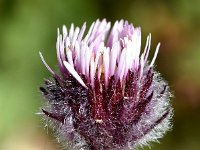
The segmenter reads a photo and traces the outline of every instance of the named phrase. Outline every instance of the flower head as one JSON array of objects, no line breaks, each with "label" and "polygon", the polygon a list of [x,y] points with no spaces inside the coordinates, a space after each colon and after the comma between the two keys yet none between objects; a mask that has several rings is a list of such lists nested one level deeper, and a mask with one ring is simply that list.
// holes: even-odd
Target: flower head
[{"label": "flower head", "polygon": [[46,63],[41,53],[40,55],[43,62],[53,77],[53,80],[46,80],[44,87],[40,88],[46,100],[46,104],[42,110],[43,114],[48,117],[58,134],[58,139],[64,142],[73,149],[106,150],[110,149],[121,150],[132,149],[143,144],[147,144],[151,141],[155,141],[163,135],[170,127],[170,121],[172,114],[172,109],[169,100],[171,95],[167,83],[161,78],[159,73],[154,70],[154,63],[158,53],[160,42],[157,46],[152,61],[147,61],[150,49],[151,35],[147,37],[146,45],[144,50],[141,54],[141,32],[140,28],[136,28],[131,24],[124,20],[116,21],[111,30],[111,24],[105,20],[100,21],[98,20],[92,24],[85,36],[86,24],[84,23],[82,28],[76,27],[72,24],[68,33],[65,25],[61,34],[58,28],[57,44],[56,44],[58,63],[60,71],[60,75],[56,74]]}]

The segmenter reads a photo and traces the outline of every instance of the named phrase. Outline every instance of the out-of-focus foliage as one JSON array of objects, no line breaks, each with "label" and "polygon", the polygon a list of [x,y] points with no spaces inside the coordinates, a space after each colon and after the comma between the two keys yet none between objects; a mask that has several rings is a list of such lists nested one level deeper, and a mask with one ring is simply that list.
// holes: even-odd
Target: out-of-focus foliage
[{"label": "out-of-focus foliage", "polygon": [[146,41],[146,36],[150,31],[152,34],[152,51],[158,42],[161,42],[161,47],[158,58],[156,62],[157,68],[162,74],[165,79],[169,81],[170,86],[174,93],[173,105],[175,109],[174,126],[172,132],[167,133],[164,139],[161,139],[161,144],[153,144],[151,149],[174,150],[199,150],[200,146],[200,119],[199,115],[200,111],[200,27],[200,1],[196,0],[171,0],[167,1],[161,0],[146,1],[142,0],[125,0],[121,1],[111,0],[62,0],[58,1],[50,0],[0,0],[0,100],[0,150],[57,150],[62,148],[52,139],[49,132],[49,138],[46,135],[47,130],[44,130],[42,122],[39,116],[34,113],[38,112],[41,101],[41,97],[38,88],[42,83],[44,79],[50,76],[41,62],[37,51],[41,51],[50,65],[56,70],[56,58],[55,51],[56,29],[64,24],[68,26],[73,22],[80,26],[85,21],[89,24],[98,18],[106,18],[113,22],[117,19],[126,19],[131,22],[136,26],[141,26],[143,38],[142,44],[143,48]]}]

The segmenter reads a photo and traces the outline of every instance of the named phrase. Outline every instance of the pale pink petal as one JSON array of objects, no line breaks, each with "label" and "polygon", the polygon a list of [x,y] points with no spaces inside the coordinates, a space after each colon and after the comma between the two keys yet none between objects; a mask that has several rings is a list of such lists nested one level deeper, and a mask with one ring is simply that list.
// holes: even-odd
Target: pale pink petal
[{"label": "pale pink petal", "polygon": [[111,23],[110,22],[106,22],[106,20],[104,20],[104,21],[99,27],[98,32],[96,36],[97,36],[101,33],[103,34],[102,38],[103,37],[102,41],[103,39],[104,41],[107,36],[109,29],[110,31]]},{"label": "pale pink petal", "polygon": [[81,28],[76,27],[73,37],[72,41],[72,45],[74,48],[75,42],[77,40],[80,29]]},{"label": "pale pink petal", "polygon": [[60,57],[62,62],[67,59],[65,57],[64,46],[64,42],[61,34],[59,37],[60,44],[59,45]]},{"label": "pale pink petal", "polygon": [[121,53],[119,62],[117,70],[116,76],[115,76],[118,81],[119,77],[121,79],[123,76],[124,70],[125,58],[126,54],[126,50],[125,47],[122,51],[122,53]]},{"label": "pale pink petal", "polygon": [[99,34],[95,39],[94,42],[92,42],[94,45],[94,52],[96,55],[97,51],[97,50],[101,42],[103,42],[104,38],[105,38],[103,33]]},{"label": "pale pink petal", "polygon": [[95,59],[94,64],[95,62],[94,67],[96,69],[99,62],[99,59],[101,55],[103,52],[104,46],[104,42],[101,42],[99,45],[99,46],[95,55]]},{"label": "pale pink petal", "polygon": [[80,60],[81,70],[82,74],[86,75],[85,74],[85,56],[87,55],[85,55],[87,48],[86,44],[84,43],[81,47],[80,56]]},{"label": "pale pink petal", "polygon": [[150,67],[152,67],[155,61],[160,47],[160,43],[159,42],[156,48],[156,52],[155,50],[154,56],[149,66]]},{"label": "pale pink petal", "polygon": [[119,24],[118,25],[118,29],[119,33],[122,32],[124,25],[124,20],[120,20]]},{"label": "pale pink petal", "polygon": [[105,29],[106,28],[107,24],[107,23],[106,19],[103,19],[99,25],[98,30],[99,34],[101,32],[105,32],[104,28]]},{"label": "pale pink petal", "polygon": [[65,47],[68,48],[72,45],[71,44],[69,37],[66,37],[65,40]]},{"label": "pale pink petal", "polygon": [[115,72],[117,60],[118,50],[119,52],[120,48],[119,42],[116,42],[113,46],[111,50],[110,57],[110,70],[109,68],[110,72],[110,76],[113,76]]},{"label": "pale pink petal", "polygon": [[79,33],[78,38],[78,42],[81,42],[82,39],[86,28],[86,23],[84,23]]},{"label": "pale pink petal", "polygon": [[[61,56],[60,51],[60,46],[61,48],[60,41],[60,34],[57,38],[56,47],[57,57],[58,63],[61,69],[62,71],[63,69],[63,65]],[[59,30],[58,29],[58,31],[59,31]]]},{"label": "pale pink petal", "polygon": [[64,65],[71,75],[84,87],[87,88],[87,87],[79,75],[73,67],[66,61],[64,61]]},{"label": "pale pink petal", "polygon": [[146,43],[143,53],[144,54],[144,58],[145,58],[147,51],[147,49],[149,45],[149,39],[151,34],[150,34],[147,36]]},{"label": "pale pink petal", "polygon": [[76,40],[75,45],[75,58],[74,63],[76,67],[77,70],[80,71],[80,67],[81,69],[80,64],[80,45]]},{"label": "pale pink petal", "polygon": [[63,32],[63,36],[64,38],[67,37],[68,31],[67,32],[67,28],[64,24],[63,26],[63,30],[62,28]]},{"label": "pale pink petal", "polygon": [[89,30],[87,34],[84,39],[85,42],[88,43],[88,39],[89,39],[93,30],[95,23],[94,21],[92,24],[93,25],[91,25]]},{"label": "pale pink petal", "polygon": [[71,41],[73,39],[74,31],[74,24],[72,22],[69,32],[69,37]]},{"label": "pale pink petal", "polygon": [[[110,47],[112,46],[115,41],[114,42],[114,38],[117,36],[118,31],[117,32],[118,22],[117,20],[114,24],[114,25],[111,31],[110,35],[108,39],[107,46]],[[117,38],[118,38],[119,37],[117,37]]]},{"label": "pale pink petal", "polygon": [[140,54],[141,48],[141,28],[139,27],[137,28],[135,28],[134,34],[136,34],[136,38],[137,48],[138,53]]},{"label": "pale pink petal", "polygon": [[95,75],[94,62],[94,56],[92,55],[90,63],[90,79],[91,85],[94,89],[94,79]]},{"label": "pale pink petal", "polygon": [[126,49],[125,65],[124,76],[125,74],[124,78],[128,72],[129,69],[131,69],[133,61],[133,54],[132,56],[133,52],[133,49],[132,49],[134,45],[134,43],[133,42],[129,40],[127,43],[126,47],[127,51]]},{"label": "pale pink petal", "polygon": [[71,66],[74,67],[72,55],[72,53],[70,49],[69,48],[66,52],[67,58],[68,61]]},{"label": "pale pink petal", "polygon": [[[145,57],[144,55],[145,59],[144,57],[145,64],[146,62],[149,54],[151,43],[151,34],[149,34],[148,38],[149,36],[149,39],[146,44],[147,45],[147,49],[145,53]],[[146,49],[146,48],[145,47],[145,49]]]},{"label": "pale pink petal", "polygon": [[91,48],[87,47],[85,61],[85,74],[88,79],[89,79],[89,72],[90,62],[93,50],[93,46],[89,47]]},{"label": "pale pink petal", "polygon": [[98,68],[98,79],[100,82],[102,72],[103,66],[104,65],[99,65]]},{"label": "pale pink petal", "polygon": [[100,23],[100,22],[98,19],[95,23],[89,38],[88,39],[87,43],[91,43],[96,35],[98,28],[98,27]]},{"label": "pale pink petal", "polygon": [[103,56],[104,72],[104,76],[105,84],[106,88],[108,86],[109,72],[109,57],[110,53],[109,55],[110,50],[108,46],[108,48],[105,47],[104,49]]},{"label": "pale pink petal", "polygon": [[143,53],[140,58],[140,80],[143,74],[144,68],[144,62],[145,64],[144,59],[144,53]]},{"label": "pale pink petal", "polygon": [[47,69],[57,80],[61,80],[59,76],[51,69],[44,59],[44,58],[41,52],[39,52],[40,57],[43,63]]}]

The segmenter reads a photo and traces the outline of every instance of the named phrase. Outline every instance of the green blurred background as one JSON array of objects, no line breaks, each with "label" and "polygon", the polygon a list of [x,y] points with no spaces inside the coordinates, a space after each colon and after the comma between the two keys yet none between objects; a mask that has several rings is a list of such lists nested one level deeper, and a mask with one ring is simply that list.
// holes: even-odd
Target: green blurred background
[{"label": "green blurred background", "polygon": [[158,58],[156,62],[157,68],[168,81],[175,96],[172,103],[175,109],[174,124],[173,130],[160,140],[161,144],[156,143],[152,144],[152,150],[200,150],[200,50],[200,0],[154,0],[150,1],[138,0],[124,0],[120,1],[112,0],[61,0],[57,1],[53,0],[0,0],[0,150],[58,150],[62,148],[51,135],[44,126],[40,117],[37,113],[41,104],[41,97],[38,88],[43,82],[43,78],[48,78],[50,75],[39,58],[38,51],[42,51],[47,61],[52,68],[57,69],[56,64],[55,46],[56,38],[56,29],[64,24],[68,26],[73,22],[80,27],[86,21],[88,26],[98,18],[106,18],[113,23],[116,19],[126,19],[131,22],[136,26],[141,26],[143,39],[142,44],[144,47],[148,33],[152,32],[152,50],[154,50],[158,42],[161,42],[161,47]]}]

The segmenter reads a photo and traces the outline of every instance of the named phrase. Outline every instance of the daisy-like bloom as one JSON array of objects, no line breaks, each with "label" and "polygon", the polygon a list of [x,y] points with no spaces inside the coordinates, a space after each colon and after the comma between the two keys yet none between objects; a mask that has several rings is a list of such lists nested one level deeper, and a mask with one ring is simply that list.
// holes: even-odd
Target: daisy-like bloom
[{"label": "daisy-like bloom", "polygon": [[154,70],[154,65],[160,45],[160,42],[157,46],[152,60],[148,62],[148,57],[150,49],[151,35],[147,37],[146,45],[143,52],[141,52],[141,32],[140,28],[136,28],[131,24],[124,20],[116,21],[111,29],[111,23],[104,20],[98,20],[92,24],[87,33],[85,33],[86,27],[85,22],[81,28],[76,27],[72,24],[69,30],[69,33],[65,25],[61,34],[58,28],[57,44],[56,44],[58,63],[60,74],[56,74],[46,63],[41,53],[40,56],[43,62],[53,77],[51,80],[45,80],[44,86],[40,88],[46,100],[46,104],[42,109],[43,114],[51,126],[56,131],[58,139],[71,149],[92,150],[125,150],[134,149],[139,146],[147,145],[151,141],[157,141],[171,126],[170,122],[173,112],[169,100],[171,96],[168,85],[161,77],[159,73]]}]

